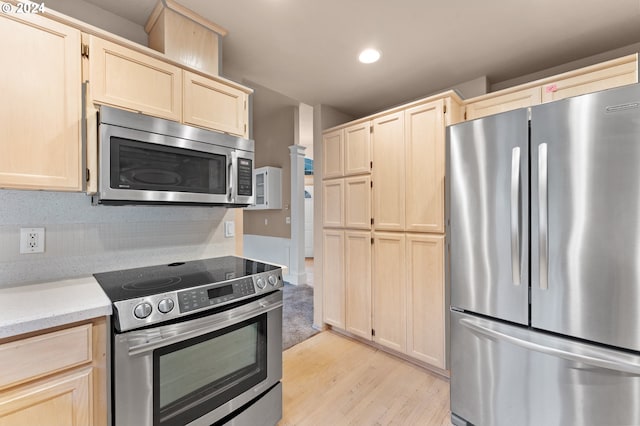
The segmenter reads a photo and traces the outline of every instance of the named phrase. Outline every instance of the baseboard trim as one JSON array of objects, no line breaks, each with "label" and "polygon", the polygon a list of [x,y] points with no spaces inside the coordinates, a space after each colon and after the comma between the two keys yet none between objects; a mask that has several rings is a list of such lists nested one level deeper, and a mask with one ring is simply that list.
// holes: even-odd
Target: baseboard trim
[{"label": "baseboard trim", "polygon": [[362,343],[401,359],[424,369],[436,375],[449,381],[450,379],[450,372],[447,370],[443,370],[399,352],[395,351],[377,343],[363,338],[343,330],[332,327],[334,326],[326,325],[330,331],[340,335]]}]

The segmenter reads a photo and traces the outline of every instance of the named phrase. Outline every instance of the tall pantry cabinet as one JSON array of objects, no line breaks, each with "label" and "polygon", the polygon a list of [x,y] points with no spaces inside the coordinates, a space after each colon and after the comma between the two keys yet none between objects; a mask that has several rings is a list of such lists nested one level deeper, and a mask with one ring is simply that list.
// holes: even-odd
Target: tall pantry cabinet
[{"label": "tall pantry cabinet", "polygon": [[332,326],[367,339],[371,338],[371,200],[370,121],[364,121],[327,133],[323,137],[323,198],[324,202],[323,217],[323,291],[324,321]]},{"label": "tall pantry cabinet", "polygon": [[[462,119],[461,101],[455,93],[449,92],[368,117],[367,121],[359,121],[325,131],[323,139],[323,243],[324,321],[333,327],[372,341],[379,345],[441,369],[446,369],[445,354],[446,304],[444,286],[444,161],[445,126]],[[354,143],[354,134],[362,136],[359,143]],[[370,150],[363,148],[366,140]]]}]

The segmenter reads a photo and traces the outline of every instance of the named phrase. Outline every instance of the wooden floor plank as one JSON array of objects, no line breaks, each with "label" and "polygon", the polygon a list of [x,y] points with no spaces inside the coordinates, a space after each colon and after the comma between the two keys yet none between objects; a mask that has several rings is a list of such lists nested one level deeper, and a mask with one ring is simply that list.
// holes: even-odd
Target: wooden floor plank
[{"label": "wooden floor plank", "polygon": [[437,426],[450,425],[449,398],[449,384],[447,380],[412,364],[369,346],[329,331],[325,331],[283,352],[283,390],[284,412],[279,426],[336,425],[411,425]]}]

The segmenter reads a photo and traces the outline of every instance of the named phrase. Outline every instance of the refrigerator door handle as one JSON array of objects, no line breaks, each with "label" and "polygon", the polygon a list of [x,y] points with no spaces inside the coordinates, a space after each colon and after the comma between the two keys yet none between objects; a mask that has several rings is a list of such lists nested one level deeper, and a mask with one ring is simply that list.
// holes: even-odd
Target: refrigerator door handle
[{"label": "refrigerator door handle", "polygon": [[512,281],[515,286],[521,285],[520,262],[520,228],[519,224],[520,220],[519,202],[520,196],[520,147],[514,147],[512,151],[511,184],[510,204],[511,240]]},{"label": "refrigerator door handle", "polygon": [[547,143],[543,143],[538,146],[538,194],[539,216],[538,230],[539,242],[539,288],[542,290],[548,290],[548,189],[547,154]]},{"label": "refrigerator door handle", "polygon": [[[610,350],[589,346],[589,350],[570,349],[569,347],[563,348],[561,344],[555,347],[539,342],[535,342],[535,337],[530,340],[526,340],[510,334],[505,330],[498,330],[492,327],[487,327],[479,323],[479,321],[464,318],[459,320],[459,323],[470,330],[474,333],[483,335],[493,340],[503,341],[530,350],[578,363],[582,363],[601,368],[640,376],[640,365],[638,362],[638,357],[626,355],[619,355]],[[586,345],[584,344],[573,344],[576,345]]]}]

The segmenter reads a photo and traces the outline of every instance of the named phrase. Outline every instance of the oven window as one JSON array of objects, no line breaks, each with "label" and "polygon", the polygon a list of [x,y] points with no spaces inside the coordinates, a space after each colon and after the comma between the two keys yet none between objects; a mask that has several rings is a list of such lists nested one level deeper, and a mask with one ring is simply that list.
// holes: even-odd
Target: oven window
[{"label": "oven window", "polygon": [[267,371],[266,349],[267,343],[266,328],[267,314],[257,317],[215,332],[159,349],[154,352],[154,425],[183,425],[199,417],[225,403],[266,379]]},{"label": "oven window", "polygon": [[116,189],[148,190],[219,194],[226,194],[227,188],[226,176],[227,170],[227,160],[225,155],[216,154],[135,141],[112,136],[110,145],[111,155],[111,178],[110,187]]}]

